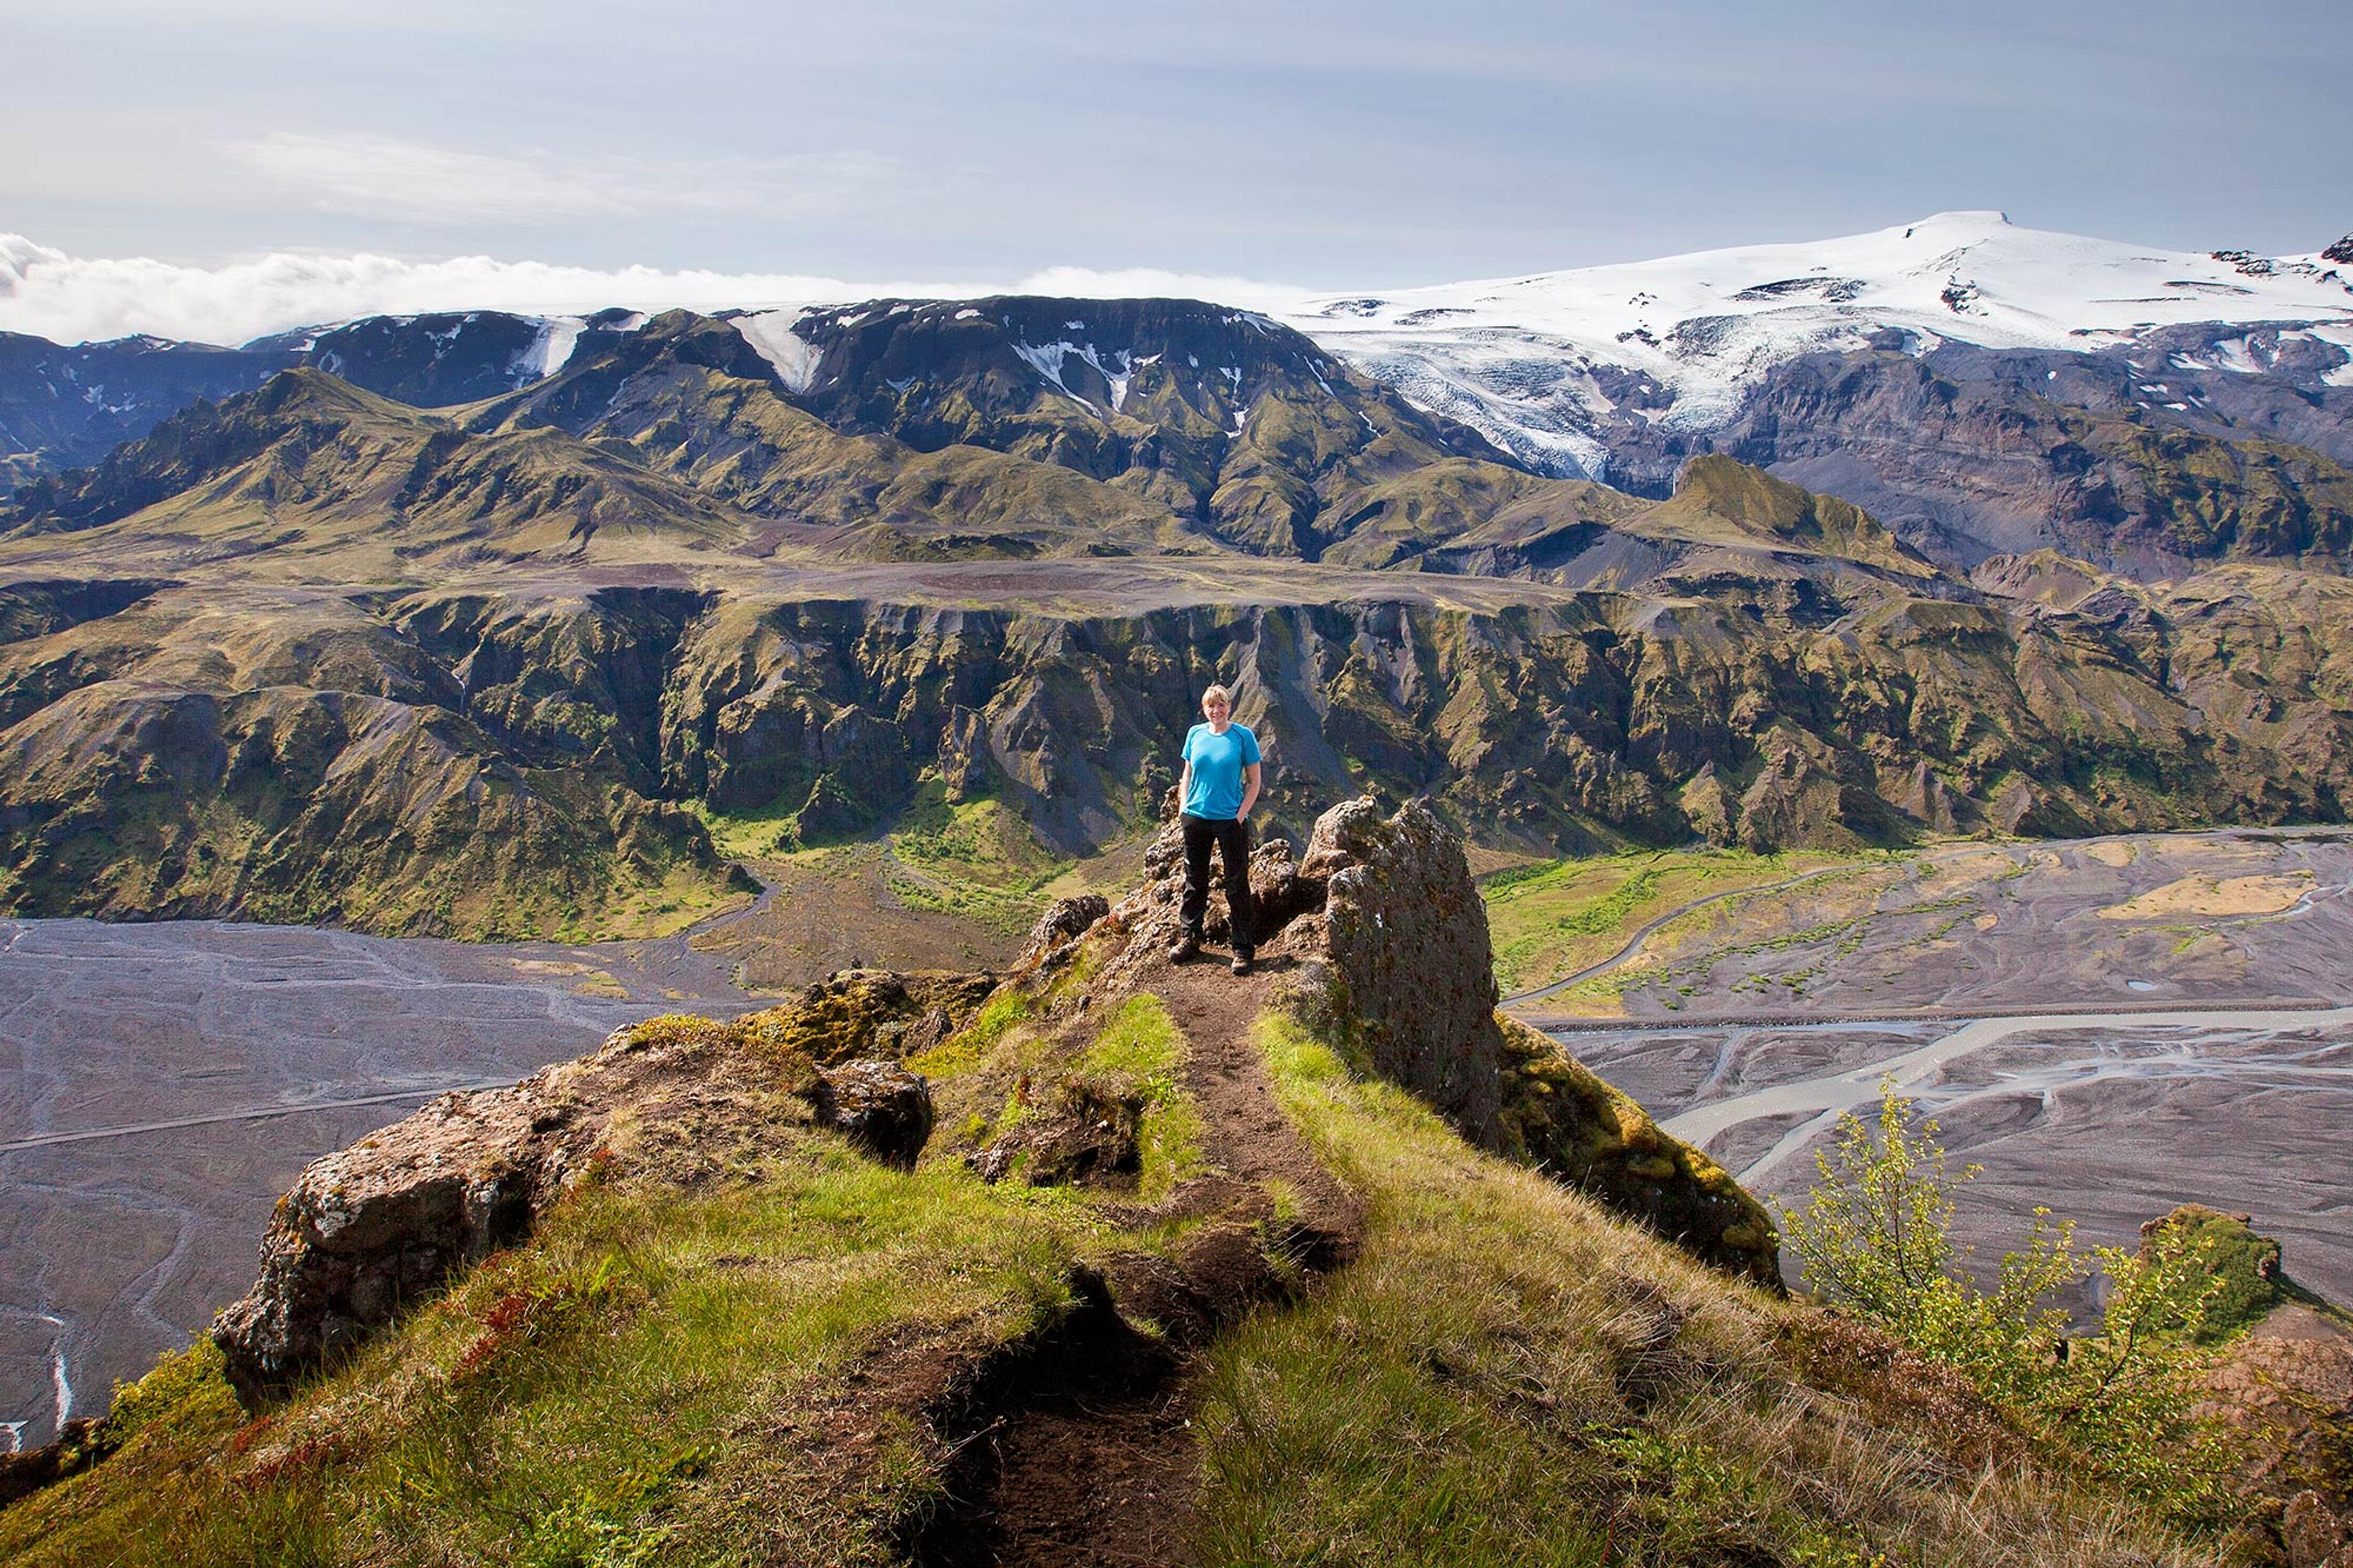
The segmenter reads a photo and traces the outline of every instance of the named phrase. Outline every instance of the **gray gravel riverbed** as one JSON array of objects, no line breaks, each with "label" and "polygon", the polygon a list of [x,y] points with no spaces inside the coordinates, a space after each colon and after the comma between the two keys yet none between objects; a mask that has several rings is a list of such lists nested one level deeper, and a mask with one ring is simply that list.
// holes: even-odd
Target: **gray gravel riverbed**
[{"label": "gray gravel riverbed", "polygon": [[0,921],[0,1447],[46,1442],[63,1415],[103,1412],[114,1381],[137,1376],[251,1285],[259,1238],[274,1201],[310,1160],[343,1146],[448,1089],[509,1080],[590,1049],[618,1025],[674,1009],[730,1015],[762,1004],[733,985],[729,964],[691,949],[683,939],[624,943],[480,945],[206,921],[110,925],[83,921]]}]

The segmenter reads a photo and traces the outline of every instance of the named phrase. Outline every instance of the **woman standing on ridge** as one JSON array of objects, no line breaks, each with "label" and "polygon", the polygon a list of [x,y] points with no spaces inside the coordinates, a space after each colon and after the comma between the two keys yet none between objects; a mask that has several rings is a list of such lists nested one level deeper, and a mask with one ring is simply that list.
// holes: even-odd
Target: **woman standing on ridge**
[{"label": "woman standing on ridge", "polygon": [[1184,742],[1181,805],[1186,875],[1180,913],[1184,931],[1168,953],[1171,962],[1185,963],[1198,954],[1208,894],[1209,858],[1213,844],[1222,861],[1231,937],[1231,972],[1238,976],[1250,973],[1253,957],[1247,817],[1261,788],[1261,748],[1252,729],[1231,721],[1231,694],[1223,685],[1212,685],[1202,694],[1201,708],[1206,722],[1192,726]]}]

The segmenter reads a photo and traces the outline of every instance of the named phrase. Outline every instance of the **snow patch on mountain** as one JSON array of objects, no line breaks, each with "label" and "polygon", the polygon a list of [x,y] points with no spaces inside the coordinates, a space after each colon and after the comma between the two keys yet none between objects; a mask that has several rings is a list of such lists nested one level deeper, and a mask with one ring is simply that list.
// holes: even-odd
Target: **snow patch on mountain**
[{"label": "snow patch on mountain", "polygon": [[557,374],[566,365],[586,324],[583,317],[554,317],[542,321],[540,338],[519,355],[512,370],[520,384]]},{"label": "snow patch on mountain", "polygon": [[1954,212],[1883,230],[1826,241],[1736,247],[1655,260],[1370,295],[1359,290],[1321,297],[1282,315],[1284,321],[1421,405],[1467,423],[1524,460],[1601,478],[1601,443],[1592,434],[1606,418],[1641,417],[1671,431],[1708,429],[1730,417],[1748,387],[1775,365],[1801,353],[1891,346],[1923,354],[1947,339],[1995,349],[2088,350],[2130,342],[2149,329],[2205,321],[2353,325],[2353,270],[2316,257],[2259,258],[2243,252],[2176,253],[2018,226],[1998,212]]},{"label": "snow patch on mountain", "polygon": [[[1065,381],[1067,361],[1074,357],[1092,367],[1110,387],[1109,407],[1113,413],[1122,409],[1134,366],[1130,351],[1119,350],[1102,356],[1091,343],[1083,345],[1065,340],[1041,345],[1014,343],[1014,352],[1066,396],[1094,412],[1099,405],[1071,388]],[[1083,321],[1066,321],[1065,329],[1085,330]]]},{"label": "snow patch on mountain", "polygon": [[787,392],[797,395],[806,394],[812,386],[823,353],[794,330],[796,324],[807,312],[797,308],[759,312],[734,317],[732,323],[749,344],[771,364]]}]

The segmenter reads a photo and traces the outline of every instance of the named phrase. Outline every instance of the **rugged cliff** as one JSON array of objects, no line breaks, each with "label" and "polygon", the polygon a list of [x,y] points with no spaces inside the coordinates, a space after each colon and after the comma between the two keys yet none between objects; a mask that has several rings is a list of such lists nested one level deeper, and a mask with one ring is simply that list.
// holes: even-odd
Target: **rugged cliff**
[{"label": "rugged cliff", "polygon": [[[1988,557],[1966,578],[1866,510],[1715,454],[1691,458],[1663,501],[1528,473],[1264,319],[1187,303],[1002,300],[724,320],[678,313],[577,340],[559,374],[445,414],[389,401],[309,367],[174,417],[91,468],[46,478],[16,498],[0,576],[0,901],[24,913],[228,914],[471,934],[634,930],[713,906],[725,877],[692,808],[815,842],[885,827],[919,799],[998,800],[1048,857],[1084,857],[1145,831],[1197,691],[1221,679],[1272,741],[1270,808],[1291,833],[1349,795],[1420,797],[1491,845],[1540,854],[1700,837],[1756,847],[1900,842],[1927,833],[2052,833],[2340,817],[2353,720],[2337,653],[2352,601],[2331,572],[2336,502],[2304,482],[2253,499],[2249,407],[2221,434],[2102,413],[2113,442],[2204,442],[2232,448],[2230,485],[2131,532],[2183,572],[2154,585],[2055,556]],[[1915,423],[1946,361],[1883,353],[1841,374],[1879,419]],[[2318,435],[2282,414],[2263,441]]]}]

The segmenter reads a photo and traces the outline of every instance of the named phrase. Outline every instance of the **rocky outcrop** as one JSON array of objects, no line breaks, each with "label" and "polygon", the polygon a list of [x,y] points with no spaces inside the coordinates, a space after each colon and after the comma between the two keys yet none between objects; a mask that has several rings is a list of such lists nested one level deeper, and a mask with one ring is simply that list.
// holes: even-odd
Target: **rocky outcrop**
[{"label": "rocky outcrop", "polygon": [[902,1169],[912,1169],[931,1134],[935,1116],[927,1079],[890,1060],[856,1060],[819,1071],[808,1097],[818,1124],[839,1131],[878,1161]]},{"label": "rocky outcrop", "polygon": [[296,1377],[348,1352],[373,1331],[436,1291],[452,1272],[526,1235],[535,1212],[552,1199],[580,1154],[538,1082],[499,1093],[448,1097],[378,1136],[315,1162],[280,1204],[263,1245],[260,1275],[253,1292],[221,1313],[213,1331],[233,1385],[250,1408]]},{"label": "rocky outcrop", "polygon": [[[351,1350],[463,1268],[522,1237],[560,1195],[616,1168],[698,1181],[738,1146],[764,1147],[784,1125],[831,1128],[877,1161],[911,1169],[931,1138],[934,1114],[929,1082],[902,1060],[946,1043],[998,988],[993,976],[847,971],[780,1006],[725,1023],[671,1016],[618,1030],[600,1051],[502,1089],[448,1097],[312,1166],[277,1207],[253,1292],[221,1314],[213,1332],[240,1398],[256,1406]],[[1287,1002],[1374,1073],[1420,1097],[1473,1142],[1527,1159],[1725,1270],[1778,1286],[1771,1227],[1746,1193],[1543,1037],[1499,1017],[1484,911],[1459,841],[1419,803],[1388,814],[1361,798],[1324,813],[1295,863],[1286,841],[1260,846],[1250,860],[1261,953],[1291,969]],[[1030,1184],[1116,1182],[1137,1172],[1144,1099],[1076,1079],[1035,1092],[1024,1076],[1005,1132],[967,1157],[987,1180],[1017,1175]],[[1113,907],[1098,898],[1064,901],[1042,920],[1013,985],[1063,984],[1063,964],[1093,942],[1103,986],[1135,986],[1155,971],[1177,928],[1183,852],[1171,795],[1170,820],[1146,854],[1146,881]],[[1057,1004],[1083,1015],[1091,994]]]},{"label": "rocky outcrop", "polygon": [[2205,1310],[2197,1338],[2219,1348],[2202,1377],[2205,1405],[2232,1436],[2240,1489],[2274,1525],[2289,1568],[2353,1568],[2353,1315],[2300,1286],[2285,1272],[2282,1243],[2254,1231],[2249,1215],[2188,1203],[2142,1226],[2144,1255],[2161,1238],[2184,1246],[2204,1271],[2199,1286]]},{"label": "rocky outcrop", "polygon": [[31,1450],[0,1453],[0,1509],[42,1489],[82,1472],[111,1453],[113,1437],[104,1418],[81,1417],[66,1420],[55,1439]]},{"label": "rocky outcrop", "polygon": [[1050,964],[1111,910],[1110,900],[1101,894],[1085,894],[1057,900],[1043,912],[1032,928],[1024,949],[1014,967],[1018,972]]},{"label": "rocky outcrop", "polygon": [[1470,1139],[1491,1149],[1500,1143],[1502,1038],[1494,1012],[1497,997],[1484,907],[1471,877],[1461,845],[1425,806],[1413,803],[1385,817],[1372,801],[1345,802],[1318,818],[1295,877],[1296,883],[1326,889],[1322,910],[1303,917],[1293,945],[1319,944],[1326,956],[1331,1016],[1352,1020],[1357,1043],[1375,1069],[1439,1109]]},{"label": "rocky outcrop", "polygon": [[[1287,1004],[1354,1054],[1365,1068],[1405,1088],[1445,1116],[1468,1139],[1534,1164],[1717,1268],[1776,1290],[1781,1288],[1777,1230],[1765,1208],[1702,1152],[1664,1133],[1639,1106],[1585,1068],[1556,1042],[1498,1013],[1486,913],[1458,839],[1419,802],[1388,814],[1363,797],[1335,807],[1317,819],[1299,861],[1282,840],[1257,847],[1250,863],[1260,953],[1294,965]],[[1170,819],[1145,854],[1147,881],[1112,908],[1097,928],[1112,952],[1106,973],[1138,973],[1155,963],[1177,932],[1183,845],[1172,799],[1163,804]],[[1212,943],[1224,939],[1221,900],[1212,900],[1206,932]]]},{"label": "rocky outcrop", "polygon": [[279,1205],[263,1244],[255,1289],[221,1314],[213,1331],[233,1385],[248,1406],[263,1404],[307,1372],[331,1363],[440,1288],[452,1273],[522,1237],[559,1195],[617,1165],[694,1179],[737,1138],[762,1143],[776,1126],[816,1119],[889,1163],[910,1164],[931,1130],[931,1101],[924,1080],[873,1053],[934,1044],[990,989],[987,976],[900,976],[858,971],[810,988],[798,1001],[728,1022],[670,1016],[618,1030],[597,1053],[543,1071],[509,1089],[447,1096],[402,1121],[311,1164]]},{"label": "rocky outcrop", "polygon": [[1504,1068],[1501,1095],[1504,1148],[1715,1267],[1777,1291],[1782,1288],[1778,1230],[1767,1210],[1705,1154],[1664,1132],[1641,1107],[1588,1070],[1557,1042],[1514,1018],[1502,1018]]},{"label": "rocky outcrop", "polygon": [[2292,1497],[2283,1510],[2280,1528],[2282,1545],[2289,1568],[2353,1568],[2353,1522],[2330,1507],[2317,1491],[2307,1490]]}]

